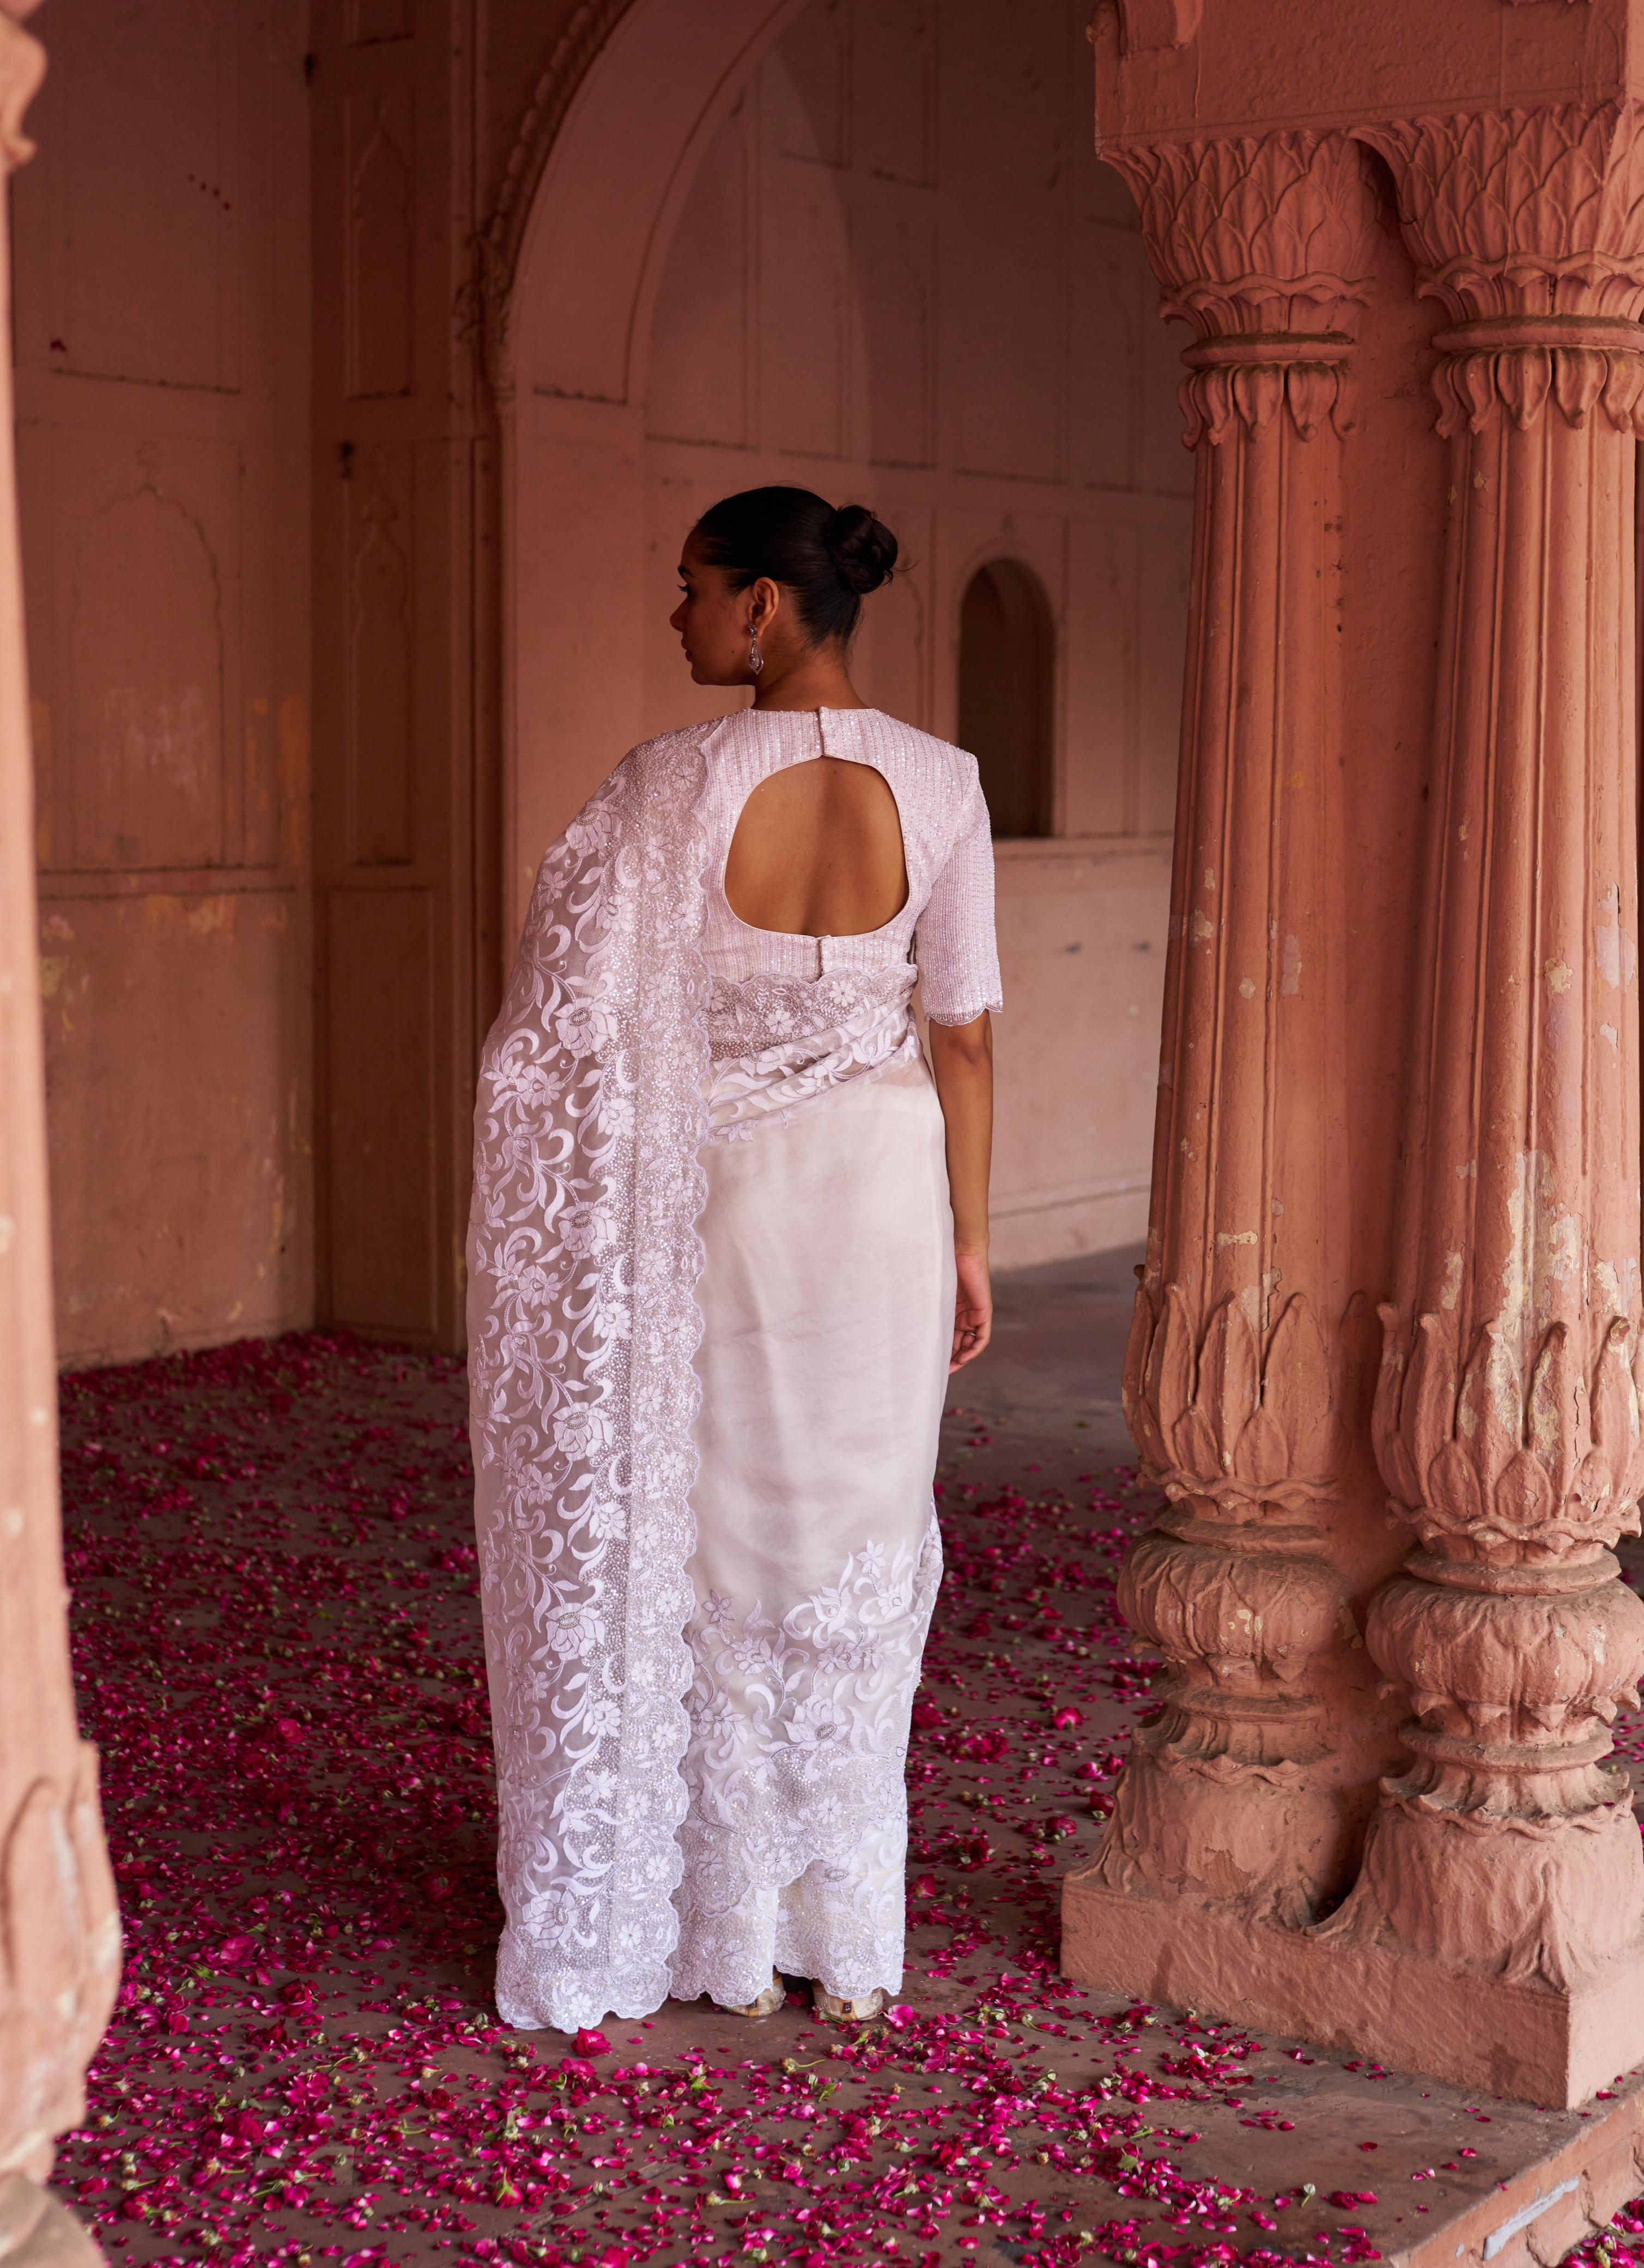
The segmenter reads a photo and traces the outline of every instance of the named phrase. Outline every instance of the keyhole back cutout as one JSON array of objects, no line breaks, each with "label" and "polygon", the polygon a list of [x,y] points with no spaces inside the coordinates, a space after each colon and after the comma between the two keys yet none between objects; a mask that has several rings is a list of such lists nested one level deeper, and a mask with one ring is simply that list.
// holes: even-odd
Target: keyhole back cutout
[{"label": "keyhole back cutout", "polygon": [[770,776],[750,793],[738,815],[724,869],[723,891],[730,912],[747,927],[783,934],[840,938],[870,934],[887,926],[906,905],[908,888],[902,832],[894,792],[877,769],[855,761],[822,755],[801,761]]}]

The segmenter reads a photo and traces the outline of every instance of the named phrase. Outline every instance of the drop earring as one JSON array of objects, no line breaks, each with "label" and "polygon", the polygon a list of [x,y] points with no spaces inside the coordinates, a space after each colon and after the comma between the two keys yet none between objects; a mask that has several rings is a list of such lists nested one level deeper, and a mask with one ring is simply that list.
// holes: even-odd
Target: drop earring
[{"label": "drop earring", "polygon": [[764,659],[760,648],[757,629],[752,635],[749,666],[752,673],[756,678],[765,666]]}]

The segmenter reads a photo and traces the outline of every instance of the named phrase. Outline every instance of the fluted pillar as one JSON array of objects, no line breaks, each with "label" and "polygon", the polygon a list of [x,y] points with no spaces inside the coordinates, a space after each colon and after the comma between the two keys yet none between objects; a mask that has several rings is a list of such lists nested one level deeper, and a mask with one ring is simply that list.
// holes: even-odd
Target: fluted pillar
[{"label": "fluted pillar", "polygon": [[1391,165],[1421,287],[1445,307],[1435,386],[1450,450],[1450,561],[1432,789],[1420,1020],[1414,1040],[1395,1301],[1389,1306],[1373,1432],[1383,1476],[1418,1546],[1372,1605],[1366,1640],[1389,1681],[1408,1695],[1410,1768],[1384,1784],[1355,1892],[1324,1934],[1331,1947],[1396,1955],[1410,1996],[1465,1981],[1472,2019],[1451,2075],[1571,2102],[1644,2056],[1644,1869],[1625,1774],[1604,1767],[1611,1719],[1644,1669],[1644,1604],[1619,1582],[1611,1544],[1639,1522],[1640,1336],[1633,459],[1644,379],[1644,144],[1638,107],[1626,103],[1415,121],[1364,132]]},{"label": "fluted pillar", "polygon": [[[55,1376],[33,851],[34,838],[8,357],[0,371],[0,2253],[10,2268],[72,2268],[102,2260],[91,2239],[40,2185],[50,2169],[54,2138],[84,2116],[84,2073],[113,2003],[118,1965],[118,1926],[98,1806],[95,1752],[77,1739],[70,1673],[57,1498]],[[42,50],[12,19],[26,10],[7,0],[0,15],[0,166],[6,173],[30,154],[19,122],[44,70]]]},{"label": "fluted pillar", "polygon": [[1156,1931],[1120,1909],[1172,1906],[1172,1995],[1217,2006],[1214,1981],[1192,1973],[1195,1926],[1183,1905],[1292,1928],[1307,1924],[1348,1865],[1351,1822],[1320,1714],[1332,1657],[1353,1631],[1322,1521],[1346,1460],[1340,1325],[1347,1303],[1339,902],[1342,865],[1337,662],[1342,441],[1354,419],[1350,360],[1375,217],[1361,153],[1345,136],[1288,129],[1254,138],[1103,149],[1133,188],[1166,314],[1186,315],[1197,333],[1181,394],[1197,461],[1193,578],[1149,1236],[1128,1350],[1124,1405],[1149,1477],[1163,1483],[1169,1506],[1127,1563],[1119,1601],[1131,1626],[1167,1657],[1158,1720],[1137,1734],[1102,1847],[1065,1895],[1064,1965],[1087,1982],[1150,1991]]}]

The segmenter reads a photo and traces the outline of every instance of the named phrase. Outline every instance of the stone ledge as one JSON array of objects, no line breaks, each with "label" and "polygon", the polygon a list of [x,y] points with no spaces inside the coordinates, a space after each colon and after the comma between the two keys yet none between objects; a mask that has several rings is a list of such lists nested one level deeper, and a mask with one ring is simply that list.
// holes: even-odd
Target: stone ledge
[{"label": "stone ledge", "polygon": [[1062,1972],[1085,1984],[1214,2013],[1260,2031],[1282,2033],[1361,2054],[1455,2085],[1549,2106],[1573,2109],[1644,2059],[1644,1948],[1632,1948],[1570,1995],[1440,1969],[1408,1955],[1249,1921],[1237,1915],[1116,1892],[1094,1881],[1088,1868],[1068,1876],[1063,1889]]},{"label": "stone ledge", "polygon": [[[1529,2075],[1543,2072],[1556,2081],[1538,2098],[1558,2107],[1494,2113],[1497,2139],[1510,2140],[1510,2161],[1494,2163],[1489,2193],[1468,2198],[1436,2191],[1434,2225],[1417,2234],[1383,2224],[1392,2194],[1361,2219],[1391,2268],[1550,2267],[1644,2190],[1644,2077],[1614,2075],[1644,2060],[1644,1959],[1633,1954],[1574,1999],[1425,1969],[1410,1959],[1116,1892],[1092,1881],[1086,1868],[1063,1882],[1063,1972],[1093,1990],[1214,2015],[1261,2033],[1347,2051],[1390,2066],[1391,2088],[1349,2107],[1299,2080],[1293,2109],[1317,2186],[1356,2184],[1370,2168],[1355,2152],[1407,2095],[1431,2108],[1415,2115],[1441,2132],[1462,2102],[1449,2089],[1536,2102]],[[1482,2041],[1514,2037],[1517,2050],[1484,2053]],[[1401,2075],[1414,2069],[1433,2075],[1430,2090]],[[1589,2100],[1613,2081],[1611,2099]]]}]

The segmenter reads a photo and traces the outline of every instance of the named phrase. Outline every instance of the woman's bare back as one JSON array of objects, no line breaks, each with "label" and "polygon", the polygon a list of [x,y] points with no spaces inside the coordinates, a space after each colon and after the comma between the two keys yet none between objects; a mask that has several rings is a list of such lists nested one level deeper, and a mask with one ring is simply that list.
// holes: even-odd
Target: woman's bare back
[{"label": "woman's bare back", "polygon": [[908,884],[896,798],[882,775],[866,764],[825,755],[794,764],[773,775],[751,793],[738,818],[725,870],[724,896],[737,917],[752,927],[791,934],[842,937],[876,932],[895,917],[906,902]]}]

